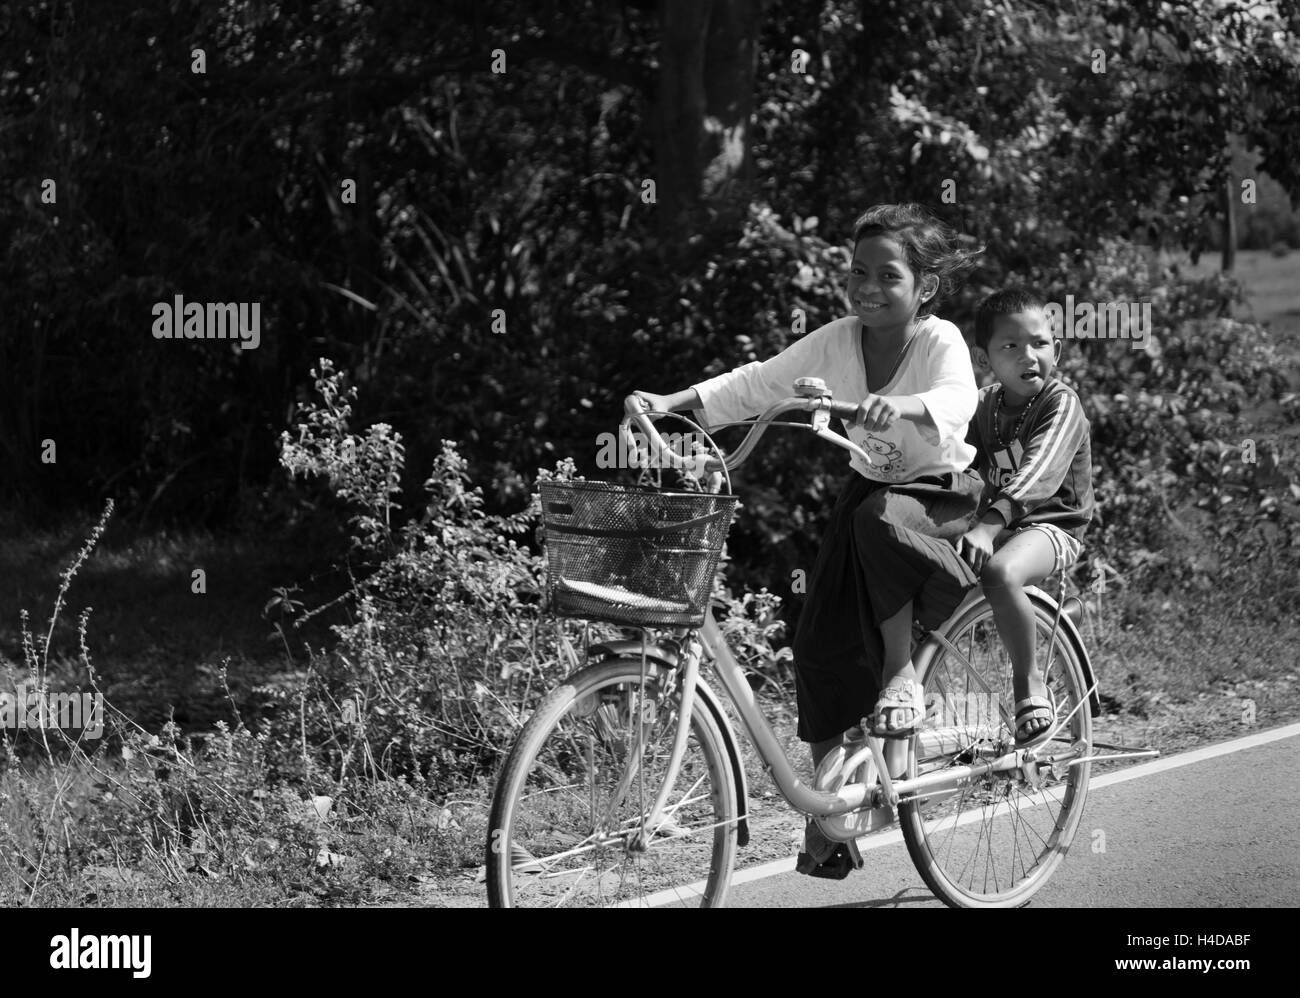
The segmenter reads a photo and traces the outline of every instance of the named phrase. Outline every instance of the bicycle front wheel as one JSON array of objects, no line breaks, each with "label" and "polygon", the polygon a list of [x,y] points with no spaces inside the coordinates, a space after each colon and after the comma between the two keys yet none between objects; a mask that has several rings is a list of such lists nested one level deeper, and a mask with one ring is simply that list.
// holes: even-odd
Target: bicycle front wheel
[{"label": "bicycle front wheel", "polygon": [[737,790],[725,739],[707,706],[696,699],[684,758],[660,819],[652,826],[646,820],[665,778],[680,712],[677,671],[648,662],[643,686],[641,659],[615,659],[582,669],[549,694],[523,728],[499,778],[490,817],[486,867],[489,902],[494,907],[541,907],[670,904],[716,908],[724,903],[737,848]]},{"label": "bicycle front wheel", "polygon": [[[1063,858],[1080,824],[1091,769],[1087,761],[1069,764],[1091,745],[1091,717],[1084,671],[1070,641],[1058,630],[1053,637],[1054,611],[1035,602],[1039,662],[1059,719],[1075,713],[1040,752],[1058,757],[1058,765],[986,774],[956,789],[899,805],[900,824],[913,862],[934,894],[952,907],[1015,907],[1025,904],[1048,880]],[[926,722],[912,742],[908,771],[909,778],[951,767],[999,758],[1014,750],[1014,708],[1011,661],[998,634],[990,605],[981,599],[943,632],[953,647],[940,646],[923,676],[927,708]]]}]

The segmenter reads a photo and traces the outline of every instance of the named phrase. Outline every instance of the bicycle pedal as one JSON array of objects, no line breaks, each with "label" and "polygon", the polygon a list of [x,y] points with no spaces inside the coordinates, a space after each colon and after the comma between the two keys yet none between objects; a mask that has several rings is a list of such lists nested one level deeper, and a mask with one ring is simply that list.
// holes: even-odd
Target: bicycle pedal
[{"label": "bicycle pedal", "polygon": [[863,868],[863,861],[855,843],[849,842],[838,843],[828,859],[820,863],[807,853],[800,853],[795,867],[799,873],[821,879],[841,880],[847,878],[853,871]]}]

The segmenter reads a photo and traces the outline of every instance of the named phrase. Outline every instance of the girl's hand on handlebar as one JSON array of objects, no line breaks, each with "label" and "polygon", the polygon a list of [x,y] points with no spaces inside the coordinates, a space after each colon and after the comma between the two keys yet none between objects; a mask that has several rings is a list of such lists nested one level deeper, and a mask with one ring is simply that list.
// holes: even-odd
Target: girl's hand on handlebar
[{"label": "girl's hand on handlebar", "polygon": [[899,420],[902,414],[900,408],[892,398],[885,396],[869,395],[858,405],[853,422],[869,430],[886,430]]},{"label": "girl's hand on handlebar", "polygon": [[667,412],[671,410],[668,404],[668,396],[660,395],[642,391],[635,391],[631,394],[647,405],[647,411],[654,412]]}]

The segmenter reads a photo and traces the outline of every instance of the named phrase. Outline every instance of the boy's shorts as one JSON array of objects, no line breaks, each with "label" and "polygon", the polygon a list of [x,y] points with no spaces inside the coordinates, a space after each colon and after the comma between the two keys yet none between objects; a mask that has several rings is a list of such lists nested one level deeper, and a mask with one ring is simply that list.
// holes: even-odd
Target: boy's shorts
[{"label": "boy's shorts", "polygon": [[1083,546],[1079,540],[1053,524],[1047,522],[1021,527],[1010,532],[1012,537],[1031,530],[1042,531],[1051,541],[1054,552],[1054,566],[1051,574],[1060,573],[1074,564],[1082,554]]}]

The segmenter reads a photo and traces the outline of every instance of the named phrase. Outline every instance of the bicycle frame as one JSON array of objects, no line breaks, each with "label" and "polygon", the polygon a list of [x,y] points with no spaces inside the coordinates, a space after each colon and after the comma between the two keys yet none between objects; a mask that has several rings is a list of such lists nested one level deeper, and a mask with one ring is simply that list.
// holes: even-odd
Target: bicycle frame
[{"label": "bicycle frame", "polygon": [[[698,636],[712,659],[721,686],[736,707],[748,736],[784,798],[795,808],[807,814],[824,817],[843,814],[856,809],[897,803],[901,799],[946,792],[990,773],[1016,770],[1029,761],[1047,765],[1081,759],[1080,748],[1086,754],[1087,746],[1071,746],[1069,757],[1040,755],[1035,749],[1015,750],[984,761],[952,767],[912,779],[890,779],[881,755],[884,738],[867,737],[883,783],[878,788],[852,783],[835,792],[820,791],[806,785],[796,773],[777,736],[762,711],[751,688],[710,611]],[[925,637],[914,658],[918,673],[924,674],[933,656],[945,646],[934,632]],[[982,597],[975,589],[954,612],[956,616]],[[685,670],[699,670],[698,656],[687,656]],[[683,717],[688,716],[686,703],[682,706]],[[949,654],[961,652],[948,646]]]},{"label": "bicycle frame", "polygon": [[[1044,755],[1044,746],[1008,752],[973,763],[950,767],[909,780],[890,778],[883,757],[884,738],[867,737],[867,748],[843,764],[844,771],[852,772],[867,752],[874,757],[881,784],[850,783],[833,792],[811,788],[800,779],[765,715],[710,610],[701,628],[691,632],[681,668],[681,719],[668,764],[668,774],[644,825],[653,829],[663,812],[668,788],[672,787],[685,750],[685,735],[697,690],[703,688],[717,701],[699,672],[704,654],[711,656],[725,695],[735,704],[746,733],[786,801],[803,813],[826,818],[860,809],[899,804],[900,799],[916,799],[949,792],[990,773],[1015,771],[1028,764],[1071,765],[1102,757],[1089,754],[1091,746],[1075,744],[1065,753]],[[943,650],[970,666],[963,653],[944,636],[946,624],[926,635],[913,657],[919,673],[924,674],[935,654]],[[982,597],[979,589],[972,590],[949,618],[955,620]],[[641,645],[648,658],[667,665],[674,656],[663,654],[655,644]],[[628,641],[604,645],[609,652],[635,655],[638,642]],[[930,739],[943,740],[946,729],[930,729],[920,732],[923,745]],[[1048,600],[1043,592],[1030,587],[1032,597]],[[624,775],[625,782],[635,776],[635,767]],[[1089,669],[1085,666],[1090,686],[1095,690]],[[1059,723],[1067,724],[1074,711]]]}]

